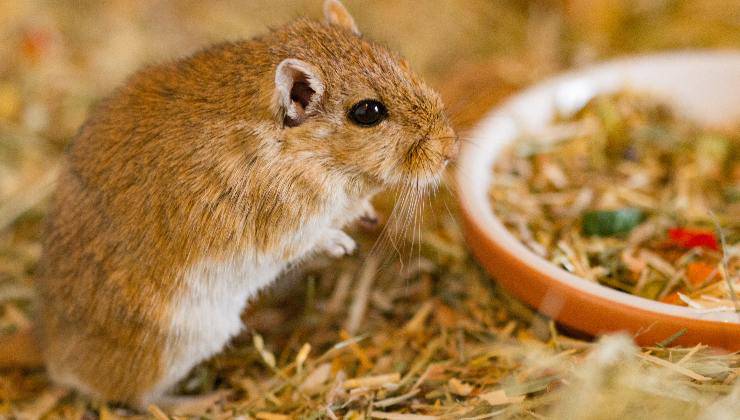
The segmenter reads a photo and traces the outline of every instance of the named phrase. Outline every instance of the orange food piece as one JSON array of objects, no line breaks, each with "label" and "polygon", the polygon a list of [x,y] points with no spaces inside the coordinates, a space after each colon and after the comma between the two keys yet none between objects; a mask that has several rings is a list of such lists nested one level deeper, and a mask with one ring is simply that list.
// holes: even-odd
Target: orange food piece
[{"label": "orange food piece", "polygon": [[716,267],[712,265],[702,262],[693,262],[688,265],[686,271],[687,278],[690,284],[695,287],[700,287],[709,280],[716,275]]},{"label": "orange food piece", "polygon": [[682,305],[683,303],[679,296],[679,292],[673,292],[660,299],[661,302],[666,303],[678,305]]}]

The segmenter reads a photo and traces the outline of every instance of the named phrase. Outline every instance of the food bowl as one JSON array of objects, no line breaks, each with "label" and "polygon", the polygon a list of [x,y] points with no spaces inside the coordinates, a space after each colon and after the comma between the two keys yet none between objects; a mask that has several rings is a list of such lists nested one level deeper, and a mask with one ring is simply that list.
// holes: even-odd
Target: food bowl
[{"label": "food bowl", "polygon": [[456,179],[467,241],[474,255],[502,287],[546,315],[573,329],[593,335],[622,331],[632,334],[640,345],[652,345],[673,337],[672,343],[689,346],[702,343],[734,351],[740,349],[740,312],[701,312],[691,308],[654,301],[609,288],[567,272],[532,252],[512,234],[506,228],[493,212],[488,194],[493,174],[492,167],[504,148],[525,133],[538,132],[548,125],[556,113],[575,111],[596,95],[628,90],[647,93],[672,105],[680,115],[707,126],[724,126],[740,123],[740,51],[706,52],[699,51],[640,56],[613,61],[569,73],[541,83],[512,98],[486,115],[471,133],[460,154]]}]

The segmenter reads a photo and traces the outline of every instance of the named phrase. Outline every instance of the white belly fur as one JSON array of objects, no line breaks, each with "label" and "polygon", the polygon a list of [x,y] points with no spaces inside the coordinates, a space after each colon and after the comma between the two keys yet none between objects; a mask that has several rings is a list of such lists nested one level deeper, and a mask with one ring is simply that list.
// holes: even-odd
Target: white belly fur
[{"label": "white belly fur", "polygon": [[[164,376],[158,384],[144,399],[145,403],[154,402],[186,375],[197,364],[222,350],[229,340],[243,329],[241,315],[249,300],[265,287],[272,283],[289,263],[300,261],[312,252],[333,218],[331,213],[312,221],[293,234],[291,241],[297,251],[293,261],[287,261],[269,256],[255,257],[252,253],[235,258],[230,261],[215,261],[206,259],[191,267],[185,274],[184,289],[174,304],[170,325],[171,336],[164,349]],[[274,255],[281,255],[276,251]]]},{"label": "white belly fur", "polygon": [[257,263],[253,258],[242,258],[237,261],[219,262],[206,260],[195,265],[186,273],[184,283],[186,288],[174,303],[171,321],[170,339],[166,346],[163,359],[165,375],[147,399],[151,401],[158,398],[181,379],[197,364],[222,350],[231,338],[240,332],[243,327],[241,315],[248,301],[278,276],[284,267],[283,263],[261,261]]}]

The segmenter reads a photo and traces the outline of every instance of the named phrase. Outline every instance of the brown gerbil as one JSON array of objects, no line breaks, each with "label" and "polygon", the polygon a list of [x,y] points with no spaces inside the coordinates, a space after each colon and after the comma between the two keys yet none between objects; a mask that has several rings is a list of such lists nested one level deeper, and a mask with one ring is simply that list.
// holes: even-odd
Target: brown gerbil
[{"label": "brown gerbil", "polygon": [[50,378],[95,397],[141,407],[158,400],[196,364],[217,352],[243,327],[240,316],[249,298],[276,278],[289,265],[320,251],[339,256],[353,251],[355,243],[342,229],[360,217],[372,218],[371,196],[386,186],[436,184],[448,160],[456,153],[457,139],[446,118],[440,98],[415,75],[403,59],[360,35],[351,16],[337,0],[325,1],[326,23],[302,18],[253,40],[220,44],[180,60],[143,69],[97,107],[69,148],[46,226],[37,283],[40,299],[39,340]]}]

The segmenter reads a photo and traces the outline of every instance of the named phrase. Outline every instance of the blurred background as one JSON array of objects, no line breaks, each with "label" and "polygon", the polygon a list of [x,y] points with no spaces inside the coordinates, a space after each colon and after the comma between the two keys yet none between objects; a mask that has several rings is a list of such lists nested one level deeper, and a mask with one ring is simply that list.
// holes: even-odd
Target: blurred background
[{"label": "blurred background", "polygon": [[[174,59],[219,41],[248,38],[303,14],[320,18],[322,0],[139,0],[0,0],[0,331],[29,325],[28,310],[33,294],[31,279],[40,250],[38,234],[59,156],[87,116],[90,108],[144,64]],[[502,98],[553,73],[616,56],[653,51],[695,48],[740,48],[740,0],[343,0],[365,34],[404,54],[416,70],[441,92],[458,129],[463,131]],[[410,306],[395,308],[399,325],[414,314]],[[511,311],[497,314],[499,324],[519,315]],[[387,312],[377,317],[381,330],[389,317]],[[286,346],[286,352],[301,342],[297,337]],[[325,290],[331,290],[334,280],[332,276]],[[420,302],[430,297],[421,293]],[[338,339],[333,334],[326,342]]]}]

